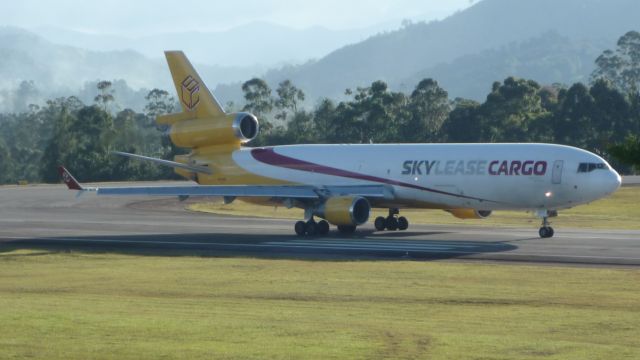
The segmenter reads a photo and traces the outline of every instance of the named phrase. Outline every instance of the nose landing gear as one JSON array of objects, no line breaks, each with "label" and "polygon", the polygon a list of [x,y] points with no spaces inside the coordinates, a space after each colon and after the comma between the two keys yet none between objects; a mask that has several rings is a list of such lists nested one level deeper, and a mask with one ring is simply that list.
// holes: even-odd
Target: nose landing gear
[{"label": "nose landing gear", "polygon": [[389,214],[387,218],[380,216],[375,219],[374,224],[376,230],[381,231],[387,230],[392,231],[400,230],[403,231],[408,229],[409,224],[408,220],[404,217],[399,215],[399,209],[389,209]]},{"label": "nose landing gear", "polygon": [[539,236],[542,238],[552,238],[554,235],[554,230],[551,226],[546,215],[543,219],[542,226],[539,230]]}]

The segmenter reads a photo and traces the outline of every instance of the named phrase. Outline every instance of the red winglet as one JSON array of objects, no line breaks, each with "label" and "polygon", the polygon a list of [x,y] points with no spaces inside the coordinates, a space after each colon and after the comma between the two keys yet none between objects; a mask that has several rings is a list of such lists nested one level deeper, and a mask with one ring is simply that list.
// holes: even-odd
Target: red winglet
[{"label": "red winglet", "polygon": [[71,190],[84,190],[82,186],[80,184],[71,174],[64,166],[58,166],[58,171],[61,177],[64,182],[68,187]]}]

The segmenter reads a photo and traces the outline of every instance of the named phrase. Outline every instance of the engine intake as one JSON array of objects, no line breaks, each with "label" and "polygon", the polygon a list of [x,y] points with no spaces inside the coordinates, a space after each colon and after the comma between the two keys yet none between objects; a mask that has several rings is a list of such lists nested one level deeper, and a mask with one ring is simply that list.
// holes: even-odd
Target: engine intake
[{"label": "engine intake", "polygon": [[258,135],[259,129],[259,124],[257,118],[253,114],[245,113],[238,113],[233,122],[232,127],[234,131],[235,136],[243,143],[248,142],[252,140]]},{"label": "engine intake", "polygon": [[314,214],[323,218],[334,225],[361,225],[367,222],[369,218],[371,207],[368,201],[362,197],[334,197],[326,200],[326,201]]},{"label": "engine intake", "polygon": [[492,213],[492,211],[488,210],[463,209],[452,209],[447,211],[457,218],[462,219],[483,219],[489,217]]}]

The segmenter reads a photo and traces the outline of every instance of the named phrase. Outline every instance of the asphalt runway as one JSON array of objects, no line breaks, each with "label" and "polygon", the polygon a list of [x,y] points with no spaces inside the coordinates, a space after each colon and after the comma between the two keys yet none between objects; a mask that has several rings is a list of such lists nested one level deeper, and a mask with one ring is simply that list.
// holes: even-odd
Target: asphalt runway
[{"label": "asphalt runway", "polygon": [[90,194],[78,197],[62,185],[38,186],[0,186],[0,252],[21,249],[38,249],[56,251],[105,251],[144,255],[151,254],[213,256],[245,256],[278,258],[333,259],[424,260],[509,261],[513,262],[640,266],[640,231],[623,231],[581,230],[556,228],[556,237],[549,239],[538,239],[536,227],[518,229],[459,226],[414,225],[406,232],[374,232],[371,224],[364,226],[353,236],[341,235],[334,231],[325,237],[301,238],[293,235],[293,221],[222,216],[188,212],[177,199],[124,198],[100,197]]}]

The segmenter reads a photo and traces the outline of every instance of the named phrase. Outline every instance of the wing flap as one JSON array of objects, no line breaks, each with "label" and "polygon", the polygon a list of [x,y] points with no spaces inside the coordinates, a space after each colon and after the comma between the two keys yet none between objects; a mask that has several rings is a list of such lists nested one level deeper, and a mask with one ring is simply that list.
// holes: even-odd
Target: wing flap
[{"label": "wing flap", "polygon": [[117,196],[208,196],[235,197],[255,197],[288,198],[301,198],[310,199],[319,198],[313,187],[303,186],[246,186],[242,185],[226,186],[215,186],[198,185],[194,186],[161,186],[139,187],[100,187],[96,190],[98,195]]},{"label": "wing flap", "polygon": [[192,196],[241,197],[291,198],[296,199],[313,199],[326,198],[334,196],[361,196],[369,198],[392,198],[393,194],[386,186],[380,185],[348,186],[333,186],[319,187],[303,185],[260,186],[246,185],[218,186],[214,185],[197,185],[193,186],[158,186],[136,187],[97,187],[97,195],[112,196]]},{"label": "wing flap", "polygon": [[70,190],[78,190],[80,194],[88,191],[95,192],[99,195],[106,196],[176,196],[181,198],[194,196],[205,197],[210,196],[230,198],[243,197],[258,197],[288,199],[323,199],[338,196],[360,196],[368,198],[375,198],[394,199],[393,187],[386,185],[353,185],[331,186],[296,185],[194,185],[162,186],[83,187],[66,168],[60,166],[58,170],[64,182]]}]

